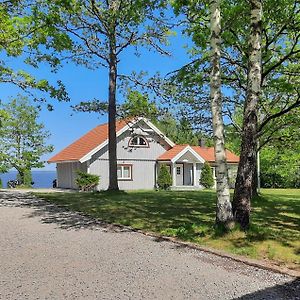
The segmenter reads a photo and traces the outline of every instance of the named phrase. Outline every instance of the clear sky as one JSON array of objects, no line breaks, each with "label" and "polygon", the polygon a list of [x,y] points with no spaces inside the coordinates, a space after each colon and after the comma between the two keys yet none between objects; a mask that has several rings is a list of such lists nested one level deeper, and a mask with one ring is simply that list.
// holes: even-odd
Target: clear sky
[{"label": "clear sky", "polygon": [[[45,108],[40,112],[40,120],[51,133],[51,137],[48,142],[54,145],[55,149],[53,153],[42,158],[46,160],[55,153],[61,150],[72,142],[91,129],[96,126],[107,121],[107,116],[98,116],[97,114],[83,113],[74,113],[70,106],[78,103],[81,101],[95,98],[105,100],[107,99],[108,90],[107,85],[107,70],[103,68],[96,70],[89,70],[83,67],[76,66],[72,63],[65,63],[57,73],[51,73],[49,67],[41,65],[37,70],[24,66],[21,59],[16,58],[9,61],[9,65],[17,69],[24,69],[30,72],[40,79],[46,78],[51,82],[55,82],[58,78],[64,83],[71,99],[70,103],[61,103],[57,101],[49,100],[50,103],[54,105],[54,111],[50,112]],[[165,74],[180,67],[188,62],[189,58],[184,47],[188,43],[187,39],[178,34],[174,37],[170,37],[170,45],[167,49],[172,53],[172,57],[163,57],[156,53],[151,52],[142,48],[140,57],[136,57],[130,50],[124,53],[121,59],[119,74],[129,74],[133,71],[145,71],[152,75],[158,72]],[[10,97],[14,97],[19,93],[23,93],[19,88],[9,84],[1,84],[0,94],[0,98],[4,103]],[[55,170],[55,165],[46,164],[44,170]],[[124,99],[118,99],[121,103]]]}]

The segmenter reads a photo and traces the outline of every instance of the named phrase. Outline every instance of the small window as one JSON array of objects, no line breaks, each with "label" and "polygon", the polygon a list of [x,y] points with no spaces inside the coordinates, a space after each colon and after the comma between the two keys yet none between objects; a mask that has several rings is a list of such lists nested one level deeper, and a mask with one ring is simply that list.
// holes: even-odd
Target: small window
[{"label": "small window", "polygon": [[118,165],[117,168],[117,175],[119,180],[132,180],[132,165]]},{"label": "small window", "polygon": [[136,137],[131,138],[129,142],[129,146],[134,147],[147,147],[149,146],[148,142],[145,137],[140,136],[136,136]]},{"label": "small window", "polygon": [[177,175],[180,175],[181,173],[181,167],[176,167],[176,171]]}]

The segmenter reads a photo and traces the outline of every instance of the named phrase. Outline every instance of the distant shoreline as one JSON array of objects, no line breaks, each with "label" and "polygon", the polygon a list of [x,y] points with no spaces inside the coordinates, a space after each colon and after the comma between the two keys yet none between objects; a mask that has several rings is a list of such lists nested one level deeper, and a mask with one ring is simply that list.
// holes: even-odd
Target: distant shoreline
[{"label": "distant shoreline", "polygon": [[[34,183],[33,187],[36,188],[51,188],[53,183],[53,180],[56,179],[56,171],[54,170],[33,170],[32,173],[32,178]],[[2,181],[2,185],[5,189],[7,186],[7,182],[10,180],[14,180],[16,179],[17,171],[15,170],[8,171],[10,172],[0,174],[0,177]]]}]

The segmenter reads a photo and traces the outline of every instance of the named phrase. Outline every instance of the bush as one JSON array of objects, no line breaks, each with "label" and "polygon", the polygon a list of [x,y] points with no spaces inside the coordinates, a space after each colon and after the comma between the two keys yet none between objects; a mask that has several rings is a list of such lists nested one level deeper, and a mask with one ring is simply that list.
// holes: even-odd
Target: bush
[{"label": "bush", "polygon": [[201,173],[200,184],[206,188],[212,188],[214,186],[214,182],[213,173],[211,168],[209,164],[210,163],[205,162]]},{"label": "bush", "polygon": [[78,187],[81,191],[91,191],[95,190],[95,189],[99,183],[100,178],[97,175],[89,174],[85,172],[77,171],[77,177],[75,181]]},{"label": "bush", "polygon": [[0,188],[4,187],[3,186],[2,183],[2,179],[0,177]]},{"label": "bush", "polygon": [[172,184],[172,179],[170,173],[167,168],[165,164],[162,164],[160,168],[157,180],[157,184],[160,190],[161,189],[165,190],[169,189]]}]

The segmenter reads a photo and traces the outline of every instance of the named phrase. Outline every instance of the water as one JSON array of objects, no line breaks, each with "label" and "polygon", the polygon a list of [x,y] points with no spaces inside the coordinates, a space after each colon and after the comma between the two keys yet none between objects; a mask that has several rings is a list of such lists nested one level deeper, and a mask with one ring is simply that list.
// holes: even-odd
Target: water
[{"label": "water", "polygon": [[[51,188],[53,180],[56,178],[56,171],[32,171],[32,176],[34,184],[33,187],[38,188]],[[9,172],[4,174],[0,174],[0,177],[2,181],[2,184],[3,188],[7,188],[7,182],[10,180],[15,180],[17,176],[17,172],[15,171],[11,171]]]}]

